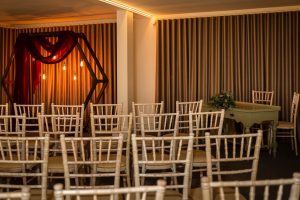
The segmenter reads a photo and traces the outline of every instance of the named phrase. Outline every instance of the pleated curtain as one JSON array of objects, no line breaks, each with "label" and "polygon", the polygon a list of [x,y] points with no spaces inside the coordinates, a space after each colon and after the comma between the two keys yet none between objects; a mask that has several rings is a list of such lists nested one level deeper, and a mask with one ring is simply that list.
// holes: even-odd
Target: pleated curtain
[{"label": "pleated curtain", "polygon": [[[251,101],[251,90],[274,91],[274,105],[281,105],[280,119],[289,120],[293,92],[300,92],[300,12],[285,12],[281,13],[271,13],[247,15],[181,19],[159,20],[157,24],[157,70],[156,101],[165,101],[165,112],[175,112],[175,101],[192,101],[202,99],[206,102],[213,96],[223,91],[230,91],[233,95],[235,100],[242,101]],[[300,121],[298,116],[298,126]]]}]

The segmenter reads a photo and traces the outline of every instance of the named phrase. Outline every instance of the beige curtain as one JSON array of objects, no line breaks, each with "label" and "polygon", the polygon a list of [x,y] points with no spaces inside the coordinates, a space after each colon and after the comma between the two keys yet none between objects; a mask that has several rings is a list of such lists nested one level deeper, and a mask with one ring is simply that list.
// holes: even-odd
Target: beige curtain
[{"label": "beige curtain", "polygon": [[166,112],[170,112],[175,110],[175,100],[190,101],[201,99],[207,101],[212,96],[223,90],[231,91],[236,100],[246,101],[250,101],[251,95],[251,90],[272,90],[275,92],[274,101],[274,105],[280,105],[282,110],[280,118],[287,120],[289,116],[293,92],[300,92],[300,12],[288,12],[284,13],[274,13],[250,15],[217,17],[185,19],[162,20],[158,20],[157,45],[157,86],[156,101],[165,101],[166,108]]},{"label": "beige curtain", "polygon": [[[0,28],[0,52],[1,76],[2,76],[8,62],[10,55],[13,50],[13,46],[19,33],[25,32],[29,33],[46,32],[69,30],[76,32],[80,32],[85,34],[90,44],[101,64],[109,80],[108,85],[103,96],[99,102],[105,103],[114,103],[117,101],[116,74],[116,23],[108,23],[106,24],[83,25],[77,26],[51,27],[43,28],[17,29],[12,29]],[[30,92],[32,98],[31,100],[32,104],[44,102],[48,111],[49,111],[49,106],[52,102],[58,104],[82,104],[84,101],[91,87],[92,81],[86,66],[80,67],[80,63],[81,59],[80,54],[76,47],[75,47],[71,54],[62,62],[54,65],[42,64],[42,71],[45,75],[46,79],[42,80],[40,84],[33,93],[33,88]],[[94,61],[83,40],[79,39],[79,42],[98,78],[102,79],[99,71],[96,66]],[[15,67],[13,63],[10,69],[7,84],[10,89],[10,93],[12,93]],[[102,85],[98,84],[96,89],[91,99],[91,102],[99,103],[95,102]],[[9,102],[2,88],[1,93],[1,103]],[[48,38],[54,42],[56,38]],[[62,70],[64,65],[66,66],[66,71]],[[73,79],[76,74],[76,80]]]}]

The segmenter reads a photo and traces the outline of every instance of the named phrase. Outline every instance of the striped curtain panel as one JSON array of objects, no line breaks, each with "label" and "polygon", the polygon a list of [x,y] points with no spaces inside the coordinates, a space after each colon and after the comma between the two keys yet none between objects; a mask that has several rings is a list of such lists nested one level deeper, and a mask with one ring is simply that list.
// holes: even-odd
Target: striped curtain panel
[{"label": "striped curtain panel", "polygon": [[[33,33],[69,30],[80,33],[84,33],[109,79],[108,85],[103,96],[100,100],[101,103],[116,103],[117,99],[116,76],[116,61],[117,57],[116,52],[116,23],[107,23],[105,24],[82,25],[74,26],[68,26],[21,29],[14,29],[0,28],[0,52],[1,78],[3,74],[12,52],[14,44],[19,33]],[[85,66],[81,67],[80,64],[81,60],[79,50],[78,52],[76,46],[69,56],[63,61],[57,64],[42,64],[42,74],[45,74],[45,80],[41,79],[41,83],[37,88],[30,90],[31,100],[32,104],[44,102],[48,111],[52,102],[56,104],[83,104],[87,95],[91,88],[92,80],[88,70]],[[79,39],[79,42],[98,79],[102,79],[101,75],[91,55],[82,39]],[[15,64],[13,63],[9,69],[9,73],[5,83],[9,89],[9,93],[13,95],[13,84],[15,69]],[[96,88],[90,102],[99,103],[95,102],[102,85],[99,83]],[[1,103],[9,102],[7,96],[1,87]],[[49,38],[49,40],[55,42],[55,38]],[[66,70],[62,69],[65,65]],[[76,80],[74,80],[74,76],[76,76]]]},{"label": "striped curtain panel", "polygon": [[[281,106],[280,119],[289,120],[293,92],[300,92],[300,12],[287,12],[283,13],[273,13],[249,15],[183,19],[158,20],[157,37],[157,85],[156,98],[157,102],[165,100],[166,112],[175,112],[175,101],[192,101],[202,99],[207,102],[210,97],[225,90],[231,92],[236,100],[243,101],[250,101],[252,90],[274,91],[274,105]],[[298,117],[298,125],[300,125],[300,117]]]}]

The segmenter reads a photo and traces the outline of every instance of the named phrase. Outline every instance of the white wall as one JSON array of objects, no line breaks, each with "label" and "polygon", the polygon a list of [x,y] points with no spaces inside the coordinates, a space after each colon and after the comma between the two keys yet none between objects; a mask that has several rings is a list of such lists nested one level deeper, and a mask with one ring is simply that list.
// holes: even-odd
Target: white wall
[{"label": "white wall", "polygon": [[137,18],[139,19],[134,18],[133,24],[134,26],[133,31],[134,29],[134,78],[135,76],[134,83],[134,101],[140,103],[148,103],[155,102],[156,73],[156,25],[151,22],[151,19],[147,18]]},{"label": "white wall", "polygon": [[134,41],[133,40],[133,13],[123,10],[118,10],[117,13],[117,102],[123,104],[123,113],[127,113],[131,112],[131,103],[134,99],[134,63],[133,56],[134,58],[133,50],[134,46],[133,45]]}]

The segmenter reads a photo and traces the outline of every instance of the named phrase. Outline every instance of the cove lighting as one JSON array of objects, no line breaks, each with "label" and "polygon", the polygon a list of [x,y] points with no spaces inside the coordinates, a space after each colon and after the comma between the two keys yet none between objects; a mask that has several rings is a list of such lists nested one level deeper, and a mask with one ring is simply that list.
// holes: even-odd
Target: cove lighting
[{"label": "cove lighting", "polygon": [[124,9],[137,14],[147,17],[151,18],[153,15],[147,12],[133,7],[126,4],[115,1],[109,0],[99,0],[99,1],[115,6],[119,8]]}]

